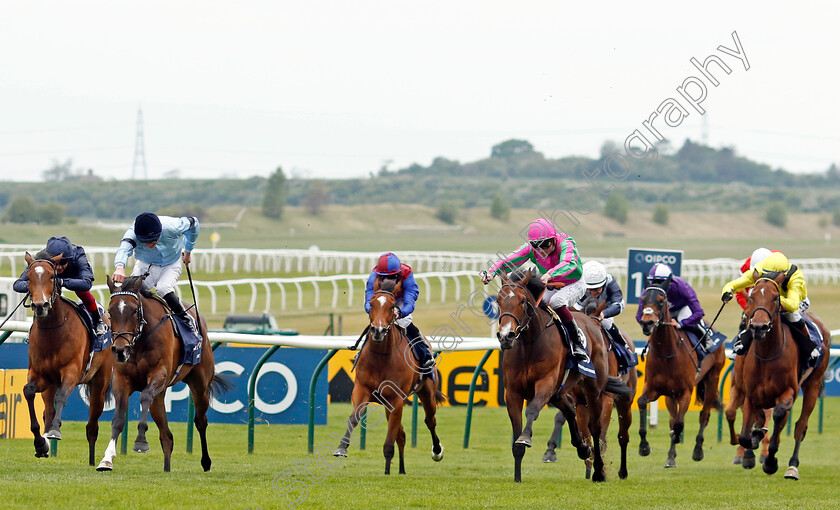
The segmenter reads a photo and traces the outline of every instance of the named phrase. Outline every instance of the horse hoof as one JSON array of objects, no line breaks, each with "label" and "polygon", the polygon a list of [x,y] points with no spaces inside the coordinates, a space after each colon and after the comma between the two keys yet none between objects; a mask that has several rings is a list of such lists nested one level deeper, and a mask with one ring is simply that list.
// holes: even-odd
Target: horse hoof
[{"label": "horse hoof", "polygon": [[553,463],[557,462],[557,458],[555,450],[549,449],[544,453],[542,460],[543,463]]},{"label": "horse hoof", "polygon": [[622,468],[621,468],[618,473],[620,479],[624,480],[625,479],[628,477],[628,473],[626,469]]},{"label": "horse hoof", "polygon": [[789,466],[786,471],[783,478],[795,480],[799,480],[800,477],[799,472],[797,467],[793,466]]},{"label": "horse hoof", "polygon": [[348,455],[347,450],[343,448],[337,448],[333,453],[332,455],[338,457],[347,457]]},{"label": "horse hoof", "polygon": [[444,456],[444,449],[441,444],[440,447],[440,451],[439,453],[435,453],[434,448],[431,454],[434,461],[438,462],[442,460]]},{"label": "horse hoof", "polygon": [[585,474],[585,479],[589,480],[590,478],[591,480],[591,466],[587,465],[586,467]]},{"label": "horse hoof", "polygon": [[745,469],[751,469],[755,467],[756,463],[756,459],[753,450],[745,450],[742,462],[742,467]]},{"label": "horse hoof", "polygon": [[698,448],[695,448],[692,455],[692,459],[699,462],[699,461],[703,460],[704,456],[704,452],[703,452],[702,448],[696,447]]},{"label": "horse hoof", "polygon": [[579,447],[577,447],[577,452],[579,459],[584,460],[586,460],[590,458],[592,453],[590,447],[587,445],[583,445]]},{"label": "horse hoof", "polygon": [[639,449],[639,455],[645,457],[649,455],[650,455],[651,451],[649,444],[645,443],[646,444],[640,444]]},{"label": "horse hoof", "polygon": [[767,455],[765,454],[761,454],[759,458],[759,462],[763,465],[767,458]]},{"label": "horse hoof", "polygon": [[40,447],[36,446],[36,450],[35,455],[36,458],[45,458],[49,457],[50,449],[49,442],[45,441],[44,440],[44,444]]},{"label": "horse hoof", "polygon": [[100,471],[111,471],[113,470],[113,466],[112,462],[106,460],[102,460],[95,470]]},{"label": "horse hoof", "polygon": [[664,467],[667,468],[676,468],[676,463],[674,459],[668,459],[666,462]]},{"label": "horse hoof", "polygon": [[146,453],[150,451],[149,444],[146,442],[142,442],[136,441],[133,446],[132,450],[135,452],[140,453]]},{"label": "horse hoof", "polygon": [[743,457],[741,456],[735,456],[733,460],[732,464],[737,465],[742,465],[743,461]]},{"label": "horse hoof", "polygon": [[596,472],[592,477],[592,481],[597,483],[598,482],[604,482],[606,481],[606,477],[604,472],[600,472],[600,473]]},{"label": "horse hoof", "polygon": [[763,465],[763,470],[766,474],[770,475],[775,474],[778,470],[778,460],[774,457],[772,458],[768,457]]},{"label": "horse hoof", "polygon": [[53,429],[44,434],[44,438],[49,439],[61,440],[62,439],[60,430],[58,429]]},{"label": "horse hoof", "polygon": [[531,439],[526,436],[522,435],[517,439],[515,443],[523,445],[529,448],[531,447]]}]

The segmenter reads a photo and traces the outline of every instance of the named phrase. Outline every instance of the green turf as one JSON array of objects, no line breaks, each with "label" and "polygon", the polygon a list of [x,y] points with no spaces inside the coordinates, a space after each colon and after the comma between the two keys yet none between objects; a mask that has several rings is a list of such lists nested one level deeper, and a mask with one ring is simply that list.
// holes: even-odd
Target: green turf
[{"label": "green turf", "polygon": [[[446,449],[444,461],[435,464],[430,457],[430,440],[421,418],[417,449],[406,448],[406,475],[383,476],[382,448],[385,424],[368,431],[366,451],[351,447],[349,456],[334,470],[318,468],[316,458],[306,453],[307,432],[304,426],[261,425],[256,428],[256,452],[248,456],[246,426],[210,424],[208,436],[214,466],[210,473],[202,473],[198,453],[184,454],[185,423],[172,424],[176,443],[171,473],[162,473],[162,457],[154,424],[148,432],[152,452],[116,457],[114,472],[102,474],[87,466],[83,423],[65,422],[58,458],[34,459],[31,439],[0,440],[0,508],[250,508],[287,508],[301,492],[297,490],[283,496],[272,491],[272,480],[280,490],[293,481],[306,485],[308,493],[300,508],[482,508],[827,508],[836,506],[837,445],[840,438],[840,398],[827,398],[824,434],[817,434],[817,410],[812,416],[809,434],[801,449],[800,482],[785,480],[782,475],[792,450],[792,438],[783,432],[780,454],[780,472],[768,477],[759,468],[749,471],[731,463],[735,448],[716,440],[716,414],[706,434],[705,459],[697,464],[690,459],[698,413],[689,412],[686,422],[686,443],[678,445],[677,469],[663,469],[668,443],[666,411],[660,411],[660,427],[649,432],[652,454],[647,458],[638,457],[638,417],[635,413],[628,456],[629,479],[619,481],[616,420],[611,426],[606,457],[608,482],[597,485],[583,479],[584,468],[569,445],[565,429],[558,464],[540,463],[554,413],[548,408],[536,423],[533,448],[527,451],[523,464],[523,484],[514,484],[509,421],[504,408],[476,408],[469,450],[462,449],[465,409],[448,407],[438,410],[438,432]],[[348,404],[332,404],[329,409],[329,425],[317,427],[315,444],[335,445],[329,434],[343,432],[343,421],[351,410]],[[97,463],[104,450],[109,427],[103,421],[97,451]],[[313,482],[294,468],[308,461]],[[403,419],[408,434],[410,421],[408,411]],[[137,422],[129,424],[133,440]],[[288,469],[289,475],[275,478]]]}]

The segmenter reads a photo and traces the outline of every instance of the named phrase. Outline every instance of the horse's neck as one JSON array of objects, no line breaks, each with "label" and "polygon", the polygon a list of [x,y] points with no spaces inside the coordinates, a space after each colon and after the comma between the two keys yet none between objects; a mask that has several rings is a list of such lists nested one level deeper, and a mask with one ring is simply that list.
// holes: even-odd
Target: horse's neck
[{"label": "horse's neck", "polygon": [[555,327],[551,324],[552,316],[546,311],[541,309],[538,303],[533,305],[535,312],[530,319],[527,330],[523,333],[527,336],[527,341],[521,343],[523,349],[527,350],[538,346],[542,341],[546,341],[547,337],[542,333],[548,326]]},{"label": "horse's neck", "polygon": [[662,322],[655,329],[651,337],[651,341],[658,355],[665,357],[670,357],[677,354],[677,349],[680,339],[679,331],[675,327],[671,325],[671,318],[666,304],[666,310],[663,316]]},{"label": "horse's neck", "polygon": [[782,322],[779,314],[776,314],[773,320],[771,328],[767,335],[764,339],[753,341],[752,349],[754,349],[755,354],[761,358],[771,358],[777,356],[787,347],[785,341],[785,336],[792,334],[784,328],[788,327]]},{"label": "horse's neck", "polygon": [[45,329],[53,327],[58,327],[64,324],[69,317],[74,311],[69,303],[65,302],[59,294],[48,312],[46,317],[41,319],[35,317],[34,321],[41,327]]},{"label": "horse's neck", "polygon": [[403,337],[403,332],[396,324],[391,327],[386,338],[383,342],[379,343],[374,342],[372,339],[368,339],[369,347],[375,353],[384,355],[394,353],[399,345]]}]

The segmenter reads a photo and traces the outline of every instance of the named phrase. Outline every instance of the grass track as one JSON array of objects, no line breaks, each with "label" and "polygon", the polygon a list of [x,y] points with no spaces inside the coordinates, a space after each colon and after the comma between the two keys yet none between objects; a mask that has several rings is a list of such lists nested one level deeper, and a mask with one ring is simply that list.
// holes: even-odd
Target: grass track
[{"label": "grass track", "polygon": [[[734,447],[716,441],[716,414],[706,434],[706,459],[697,464],[689,459],[697,424],[697,412],[687,414],[686,443],[678,446],[677,469],[663,469],[668,443],[666,412],[660,412],[660,427],[649,432],[653,453],[647,458],[638,457],[638,418],[635,414],[628,456],[630,476],[626,481],[617,479],[617,449],[615,419],[610,430],[607,457],[607,483],[595,485],[583,478],[583,466],[568,443],[567,430],[557,465],[539,462],[552,422],[553,410],[545,410],[535,426],[534,447],[525,454],[522,485],[513,483],[509,423],[505,409],[483,408],[475,410],[470,449],[462,449],[465,409],[444,407],[438,411],[438,431],[447,450],[443,461],[435,464],[429,455],[430,443],[421,418],[417,449],[406,448],[406,476],[384,477],[381,449],[385,425],[369,430],[365,452],[351,447],[350,456],[336,469],[328,471],[318,468],[313,457],[307,455],[305,426],[257,426],[255,454],[246,454],[247,431],[243,425],[210,424],[209,443],[214,464],[211,473],[202,473],[198,454],[184,454],[185,424],[174,423],[175,445],[171,474],[162,473],[162,457],[154,424],[148,431],[152,452],[117,457],[113,473],[99,473],[87,466],[83,423],[65,422],[58,458],[34,459],[31,439],[0,440],[0,508],[237,508],[288,508],[300,491],[281,496],[272,491],[272,480],[287,468],[290,476],[277,480],[279,489],[296,480],[307,484],[308,494],[299,508],[387,508],[402,507],[425,508],[559,508],[827,508],[836,506],[837,445],[840,440],[840,398],[826,399],[824,434],[818,436],[816,410],[801,452],[801,481],[783,480],[782,473],[792,450],[792,438],[783,433],[780,454],[780,472],[770,477],[758,468],[749,472],[731,464]],[[329,410],[329,426],[316,429],[316,445],[335,442],[328,435],[343,432],[343,421],[351,410],[348,404],[332,404]],[[309,460],[312,476],[323,479],[317,484],[294,472],[296,464]],[[103,421],[96,455],[102,456],[109,427]],[[132,422],[129,429],[133,438],[137,422]],[[409,412],[403,420],[409,434]]]}]

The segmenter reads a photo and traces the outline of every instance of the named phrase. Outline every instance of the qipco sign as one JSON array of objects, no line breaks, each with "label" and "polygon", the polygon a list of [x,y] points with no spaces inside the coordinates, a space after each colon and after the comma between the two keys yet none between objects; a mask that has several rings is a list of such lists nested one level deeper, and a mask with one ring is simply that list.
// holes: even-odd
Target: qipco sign
[{"label": "qipco sign", "polygon": [[629,304],[637,304],[644,290],[645,283],[645,279],[653,265],[659,263],[667,264],[671,269],[674,275],[680,276],[683,252],[674,250],[640,249],[631,249],[628,249],[628,266],[626,296],[626,302]]}]

